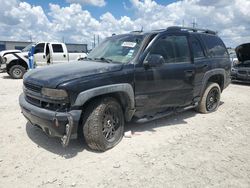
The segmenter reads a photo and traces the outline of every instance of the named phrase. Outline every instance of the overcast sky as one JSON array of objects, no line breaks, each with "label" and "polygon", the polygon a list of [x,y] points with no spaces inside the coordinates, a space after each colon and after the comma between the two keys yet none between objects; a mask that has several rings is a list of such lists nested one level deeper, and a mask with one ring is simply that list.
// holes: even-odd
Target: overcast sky
[{"label": "overcast sky", "polygon": [[67,42],[86,43],[90,45],[93,41],[93,35],[98,34],[101,40],[113,33],[125,33],[134,30],[140,30],[142,26],[145,30],[149,30],[163,28],[174,25],[179,25],[192,26],[192,22],[196,22],[198,27],[216,30],[227,46],[234,47],[242,43],[250,42],[250,0],[184,0],[180,1],[168,0],[76,0],[56,0],[52,1],[46,0],[28,0],[24,1],[16,0],[0,0],[0,40],[14,40],[29,41],[31,37],[35,41],[62,41],[63,39]]}]

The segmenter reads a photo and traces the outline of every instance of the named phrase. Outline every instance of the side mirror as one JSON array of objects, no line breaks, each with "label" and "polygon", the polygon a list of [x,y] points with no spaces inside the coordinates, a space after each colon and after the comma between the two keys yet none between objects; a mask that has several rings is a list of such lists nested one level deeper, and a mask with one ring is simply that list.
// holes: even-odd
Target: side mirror
[{"label": "side mirror", "polygon": [[165,63],[165,61],[162,55],[156,54],[151,54],[147,56],[143,63],[145,66],[152,67],[158,67]]}]

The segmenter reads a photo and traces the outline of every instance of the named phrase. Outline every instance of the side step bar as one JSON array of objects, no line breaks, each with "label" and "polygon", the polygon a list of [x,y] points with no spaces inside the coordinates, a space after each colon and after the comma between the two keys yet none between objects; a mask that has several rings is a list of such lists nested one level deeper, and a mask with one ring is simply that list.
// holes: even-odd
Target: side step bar
[{"label": "side step bar", "polygon": [[139,123],[144,123],[152,121],[158,119],[169,116],[173,114],[181,112],[194,108],[198,105],[198,102],[197,102],[192,105],[182,108],[178,108],[174,110],[171,110],[163,112],[157,113],[153,116],[146,116],[142,118],[138,119],[135,119],[134,122]]}]

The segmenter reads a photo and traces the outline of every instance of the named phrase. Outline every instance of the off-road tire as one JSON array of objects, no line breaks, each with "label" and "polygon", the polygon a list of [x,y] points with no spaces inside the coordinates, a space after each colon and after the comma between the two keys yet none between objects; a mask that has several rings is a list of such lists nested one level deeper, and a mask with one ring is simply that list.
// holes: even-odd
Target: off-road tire
[{"label": "off-road tire", "polygon": [[[207,85],[207,86],[202,96],[201,100],[198,105],[195,109],[197,111],[201,113],[205,113],[204,114],[213,112],[217,110],[220,104],[220,99],[221,91],[220,87],[217,83],[209,82]],[[216,103],[215,103],[213,108],[211,109],[208,108],[208,103],[207,105],[208,100],[211,100],[209,99],[208,99],[210,92],[214,91],[215,89],[218,93],[217,99]]]},{"label": "off-road tire", "polygon": [[9,72],[9,74],[12,78],[16,79],[20,79],[23,78],[24,73],[25,75],[26,70],[23,66],[19,65],[14,65],[10,68]]},{"label": "off-road tire", "polygon": [[[124,115],[121,106],[116,99],[110,97],[106,98],[99,99],[90,103],[86,109],[85,113],[83,114],[82,131],[83,136],[80,135],[80,138],[84,136],[85,141],[90,148],[94,150],[101,151],[105,151],[113,147],[118,144],[121,140],[123,136],[124,130]],[[118,123],[119,125],[116,131],[109,136],[113,135],[112,139],[111,140],[107,140],[104,135],[107,128],[107,121],[108,123],[113,125]],[[114,111],[114,114],[112,118],[111,116],[106,114],[108,110],[112,111],[113,114]],[[114,120],[113,122],[114,116],[116,120],[117,121]],[[109,118],[113,120],[106,119]],[[106,127],[106,129],[103,128]],[[114,123],[109,123],[112,122]]]}]

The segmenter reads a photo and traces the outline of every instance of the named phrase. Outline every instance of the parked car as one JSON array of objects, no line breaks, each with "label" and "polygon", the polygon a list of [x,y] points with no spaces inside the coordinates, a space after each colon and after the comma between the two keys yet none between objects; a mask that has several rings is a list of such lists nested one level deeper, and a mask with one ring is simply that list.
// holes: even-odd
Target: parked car
[{"label": "parked car", "polygon": [[23,51],[19,50],[2,50],[4,51],[0,51],[0,72],[4,72],[6,69],[6,64],[7,58],[4,56],[8,54],[19,53]]},{"label": "parked car", "polygon": [[29,63],[28,57],[28,53],[31,48],[32,45],[35,45],[34,60],[35,63],[37,67],[53,64],[70,62],[71,61],[75,61],[82,58],[86,57],[86,53],[83,52],[79,53],[68,53],[67,46],[63,43],[51,42],[53,43],[44,42],[40,42],[38,43],[29,45],[21,51],[15,51],[17,50],[9,51],[3,51],[1,55],[1,67],[2,71],[6,70],[9,75],[13,78],[18,79],[22,78],[24,74],[28,69],[28,61]]},{"label": "parked car", "polygon": [[250,43],[240,44],[235,50],[237,55],[238,60],[236,61],[234,61],[233,66],[231,72],[232,81],[249,82],[250,84]]},{"label": "parked car", "polygon": [[120,142],[123,136],[125,122],[144,119],[148,121],[174,113],[193,108],[202,113],[208,113],[216,111],[220,104],[220,94],[229,85],[231,64],[228,53],[223,42],[214,31],[179,27],[170,27],[166,29],[147,32],[136,32],[120,35],[115,35],[106,39],[94,49],[90,53],[83,63],[65,64],[61,66],[56,65],[40,69],[32,70],[25,74],[23,82],[24,88],[19,100],[23,115],[34,125],[39,126],[48,135],[61,138],[63,146],[67,146],[70,138],[83,138],[91,149],[103,151],[110,149]]}]

